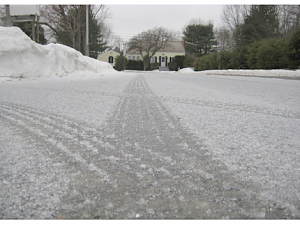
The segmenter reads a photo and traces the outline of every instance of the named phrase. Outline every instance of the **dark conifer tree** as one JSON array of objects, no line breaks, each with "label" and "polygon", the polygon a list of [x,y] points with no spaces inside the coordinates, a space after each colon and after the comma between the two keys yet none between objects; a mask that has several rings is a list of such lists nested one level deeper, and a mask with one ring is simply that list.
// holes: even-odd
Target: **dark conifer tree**
[{"label": "dark conifer tree", "polygon": [[213,46],[217,44],[214,34],[213,29],[213,24],[211,23],[207,25],[199,24],[191,24],[185,27],[183,33],[186,39],[186,52],[194,56],[199,57],[209,54],[212,50]]}]

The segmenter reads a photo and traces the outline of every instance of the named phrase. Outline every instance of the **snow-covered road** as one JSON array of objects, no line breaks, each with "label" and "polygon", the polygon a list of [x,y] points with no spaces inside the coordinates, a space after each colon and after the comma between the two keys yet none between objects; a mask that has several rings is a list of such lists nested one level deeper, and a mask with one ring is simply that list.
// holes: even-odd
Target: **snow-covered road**
[{"label": "snow-covered road", "polygon": [[191,74],[138,72],[125,72],[103,76],[95,78],[18,80],[0,83],[0,172],[0,218],[207,218],[300,218],[300,160],[299,156],[300,142],[300,80],[290,80],[248,77],[210,76]]}]

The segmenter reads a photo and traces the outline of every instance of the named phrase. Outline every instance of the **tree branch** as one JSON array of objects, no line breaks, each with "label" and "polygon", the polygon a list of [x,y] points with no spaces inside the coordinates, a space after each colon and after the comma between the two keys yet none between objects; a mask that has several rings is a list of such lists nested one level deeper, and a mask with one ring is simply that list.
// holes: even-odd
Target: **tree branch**
[{"label": "tree branch", "polygon": [[39,24],[46,25],[47,26],[57,34],[58,33],[56,29],[49,24],[45,22],[39,22]]}]

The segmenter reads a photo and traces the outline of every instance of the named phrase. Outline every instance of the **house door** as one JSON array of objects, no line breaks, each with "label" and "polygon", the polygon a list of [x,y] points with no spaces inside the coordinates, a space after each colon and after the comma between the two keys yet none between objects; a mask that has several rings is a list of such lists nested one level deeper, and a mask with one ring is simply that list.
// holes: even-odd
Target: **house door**
[{"label": "house door", "polygon": [[166,60],[164,56],[162,56],[161,59],[161,67],[166,67]]}]

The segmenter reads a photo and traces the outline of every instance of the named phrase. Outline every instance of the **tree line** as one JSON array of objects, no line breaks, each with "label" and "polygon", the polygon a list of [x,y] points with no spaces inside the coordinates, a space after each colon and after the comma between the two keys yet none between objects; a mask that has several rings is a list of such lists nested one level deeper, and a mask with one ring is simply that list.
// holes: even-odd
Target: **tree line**
[{"label": "tree line", "polygon": [[211,23],[207,25],[194,21],[184,28],[183,34],[187,41],[186,56],[184,62],[184,67],[193,67],[197,70],[226,69],[285,69],[283,68],[295,69],[300,66],[300,5],[253,5],[249,6],[235,5],[226,5],[223,9],[222,19],[223,25],[222,27],[213,31],[213,26]]},{"label": "tree line", "polygon": [[[168,64],[170,70],[177,70],[178,68],[193,67],[197,71],[201,70],[224,69],[285,69],[283,68],[295,69],[300,66],[300,5],[224,5],[221,19],[223,24],[221,28],[214,29],[212,22],[205,23],[200,19],[192,19],[189,24],[184,27],[182,33],[186,43],[186,56],[177,56],[174,61]],[[151,53],[141,57],[144,64],[144,70],[155,68],[155,65],[149,65],[149,60],[154,53],[158,46],[153,44],[153,40],[160,40],[154,38],[154,33],[158,31],[153,29],[136,36],[130,40],[129,45],[130,49],[136,48],[141,52],[146,49],[141,47],[141,43],[149,43],[148,47],[152,45]],[[130,69],[141,69],[140,63],[136,62],[126,61],[125,57],[119,57],[117,61],[116,69],[120,70],[129,64]],[[161,43],[167,44],[169,40],[174,40],[174,35],[167,32],[168,35],[161,35]]]}]

